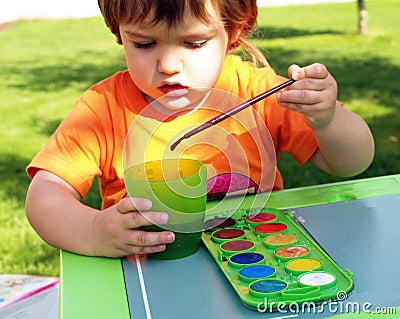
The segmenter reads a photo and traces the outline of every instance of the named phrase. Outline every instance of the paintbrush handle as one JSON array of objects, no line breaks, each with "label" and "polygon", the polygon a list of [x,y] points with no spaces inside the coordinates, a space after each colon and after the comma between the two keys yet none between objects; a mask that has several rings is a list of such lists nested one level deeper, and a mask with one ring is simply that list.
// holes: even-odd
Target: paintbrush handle
[{"label": "paintbrush handle", "polygon": [[264,99],[269,96],[290,85],[296,81],[291,79],[261,94],[256,96],[253,98],[240,104],[224,113],[218,116],[211,119],[190,131],[185,134],[178,140],[172,144],[171,148],[172,152],[176,147],[182,140],[190,137],[230,117],[248,107]]},{"label": "paintbrush handle", "polygon": [[[231,116],[252,105],[262,100],[271,95],[288,86],[295,82],[296,81],[291,79],[287,81],[265,92],[261,94],[256,96],[250,100],[246,101],[223,114],[220,117],[225,117],[221,119],[218,119],[219,120],[212,123],[215,124],[223,120],[227,117]],[[215,118],[216,120],[218,117]]]},{"label": "paintbrush handle", "polygon": [[264,99],[269,96],[290,85],[296,81],[291,79],[261,94],[256,96],[253,98],[238,105],[224,113],[218,116],[213,118],[185,134],[186,139],[187,138],[224,120],[230,117],[248,107]]}]

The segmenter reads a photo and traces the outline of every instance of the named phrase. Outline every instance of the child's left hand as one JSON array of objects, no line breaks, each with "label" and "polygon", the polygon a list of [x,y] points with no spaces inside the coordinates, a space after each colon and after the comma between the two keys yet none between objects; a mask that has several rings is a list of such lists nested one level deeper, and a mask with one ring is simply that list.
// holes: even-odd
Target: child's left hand
[{"label": "child's left hand", "polygon": [[335,80],[324,65],[317,63],[302,68],[297,65],[291,65],[288,70],[289,77],[297,81],[285,89],[277,93],[277,100],[280,105],[291,110],[304,114],[307,125],[311,128],[317,130],[326,128],[330,123],[333,118],[337,101],[337,84]]}]

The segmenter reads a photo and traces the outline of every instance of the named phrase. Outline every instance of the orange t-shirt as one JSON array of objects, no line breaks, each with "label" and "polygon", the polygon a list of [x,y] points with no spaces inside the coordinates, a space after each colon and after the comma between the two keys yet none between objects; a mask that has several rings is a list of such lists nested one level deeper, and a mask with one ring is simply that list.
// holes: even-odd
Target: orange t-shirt
[{"label": "orange t-shirt", "polygon": [[[249,99],[284,81],[283,77],[277,76],[271,68],[254,68],[253,64],[243,61],[237,56],[227,56],[221,75],[216,85],[200,108],[189,114],[173,117],[163,116],[152,107],[148,107],[140,91],[133,83],[127,71],[117,73],[91,87],[77,101],[74,107],[62,122],[43,149],[35,156],[27,168],[28,176],[33,177],[38,170],[43,169],[52,172],[70,184],[84,197],[89,189],[94,178],[98,177],[104,209],[118,202],[126,193],[123,178],[123,168],[145,161],[178,156],[199,159],[209,164],[208,177],[208,191],[211,199],[227,193],[245,192],[250,193],[273,190],[283,189],[282,178],[275,164],[279,152],[288,152],[301,164],[307,162],[318,147],[311,129],[305,124],[301,114],[287,110],[277,105],[274,94],[228,119],[183,141],[173,153],[168,147],[185,133],[194,127],[235,106],[244,100]],[[124,143],[127,136],[126,156],[123,160]]]}]

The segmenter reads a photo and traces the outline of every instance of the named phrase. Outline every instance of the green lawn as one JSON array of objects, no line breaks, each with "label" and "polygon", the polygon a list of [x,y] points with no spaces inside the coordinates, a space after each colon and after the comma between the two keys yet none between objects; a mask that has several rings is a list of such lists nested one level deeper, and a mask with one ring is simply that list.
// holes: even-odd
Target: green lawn
[{"label": "green lawn", "polygon": [[[29,180],[24,171],[25,167],[33,156],[43,145],[73,104],[75,99],[90,85],[124,67],[123,52],[104,25],[100,17],[87,19],[52,21],[43,20],[21,21],[0,27],[0,141],[2,146],[0,150],[0,273],[30,273],[48,275],[59,275],[58,251],[45,245],[27,223],[24,212],[24,201]],[[265,53],[272,65],[280,74],[286,74],[287,67],[293,63],[304,65],[317,61],[326,64],[339,83],[340,98],[348,108],[364,117],[373,131],[376,141],[376,158],[368,170],[356,178],[400,173],[400,82],[396,76],[400,71],[400,31],[397,20],[400,13],[400,0],[371,0],[366,2],[370,18],[368,36],[357,36],[357,12],[355,3],[333,4],[260,9],[259,26],[252,39]],[[300,168],[291,158],[282,154],[279,165],[285,178],[286,188],[344,180],[323,174],[307,164]],[[86,200],[89,204],[99,206],[95,187]]]}]

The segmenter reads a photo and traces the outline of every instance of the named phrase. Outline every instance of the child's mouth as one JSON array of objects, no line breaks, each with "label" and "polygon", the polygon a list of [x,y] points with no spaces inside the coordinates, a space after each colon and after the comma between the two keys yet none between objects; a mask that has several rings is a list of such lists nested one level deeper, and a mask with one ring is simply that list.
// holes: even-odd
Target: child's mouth
[{"label": "child's mouth", "polygon": [[159,89],[163,94],[170,95],[181,95],[186,93],[188,88],[179,84],[173,84],[171,85],[163,85],[159,87]]}]

